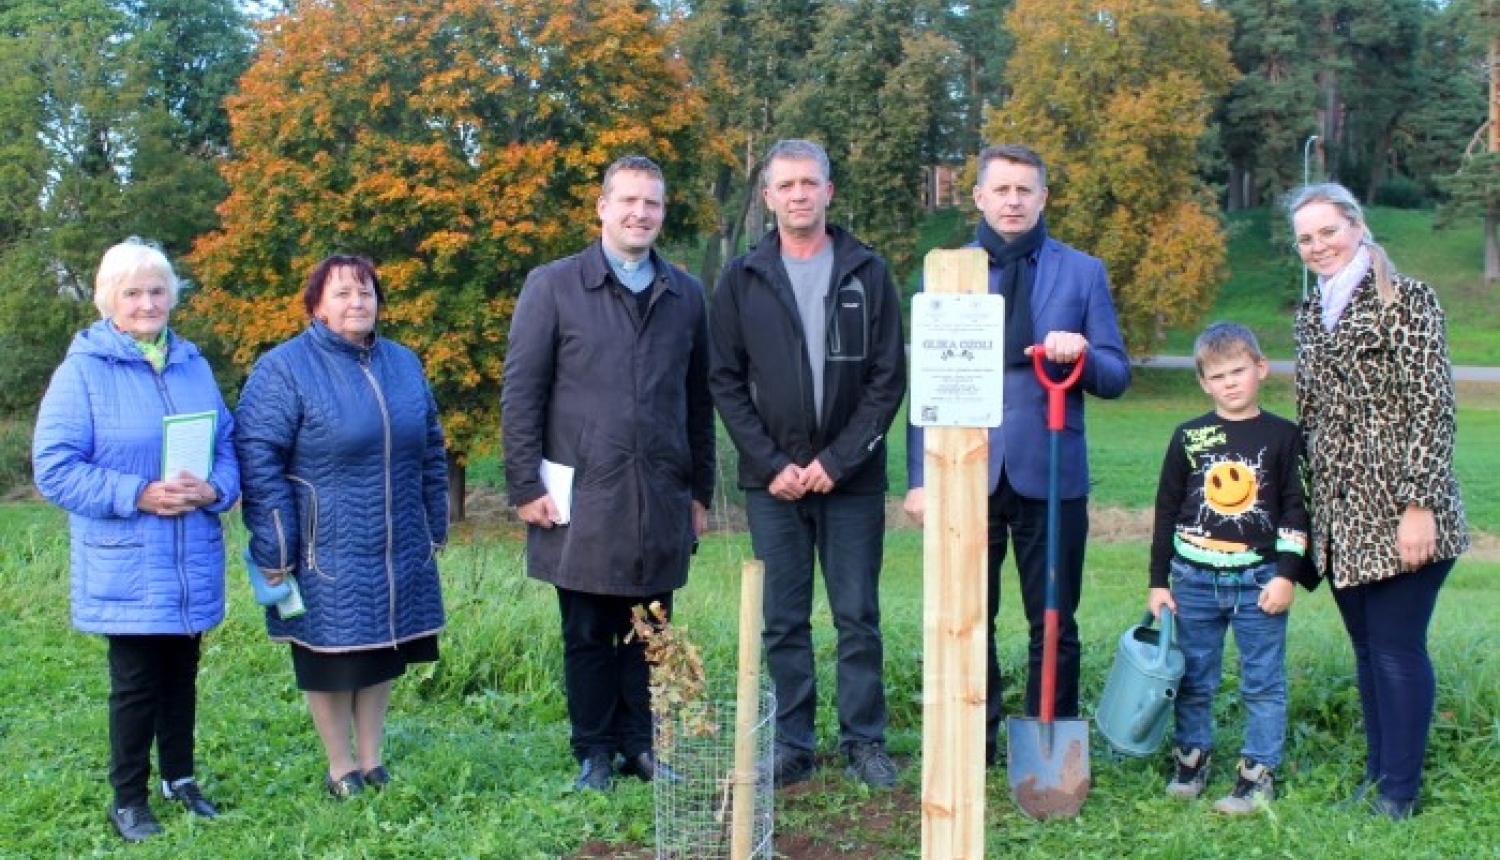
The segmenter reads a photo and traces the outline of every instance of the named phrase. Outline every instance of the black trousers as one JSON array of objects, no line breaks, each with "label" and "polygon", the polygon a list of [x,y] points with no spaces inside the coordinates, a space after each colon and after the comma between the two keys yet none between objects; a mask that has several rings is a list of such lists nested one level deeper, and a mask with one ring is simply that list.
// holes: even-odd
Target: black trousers
[{"label": "black trousers", "polygon": [[641,640],[624,641],[631,630],[631,608],[637,605],[646,606],[657,600],[670,615],[672,600],[671,592],[642,597],[599,595],[558,588],[564,646],[564,676],[571,730],[571,748],[580,763],[592,755],[620,753],[630,757],[652,750],[652,721],[650,709],[649,670]]},{"label": "black trousers", "polygon": [[[988,502],[988,625],[987,747],[993,751],[1003,712],[1001,695],[1002,679],[996,652],[995,622],[1000,606],[1000,572],[1009,544],[1014,546],[1023,605],[1029,628],[1028,669],[1023,715],[1035,718],[1040,708],[1046,578],[1047,502],[1018,496],[1003,473]],[[1055,715],[1061,719],[1079,716],[1080,641],[1075,616],[1080,599],[1089,522],[1086,498],[1061,501],[1059,523],[1058,589],[1059,631]]]},{"label": "black trousers", "polygon": [[170,782],[193,775],[196,708],[196,678],[200,657],[201,635],[121,635],[107,637],[111,690],[109,699],[110,779],[116,807],[145,805],[148,797],[151,746],[155,740],[160,777]]}]

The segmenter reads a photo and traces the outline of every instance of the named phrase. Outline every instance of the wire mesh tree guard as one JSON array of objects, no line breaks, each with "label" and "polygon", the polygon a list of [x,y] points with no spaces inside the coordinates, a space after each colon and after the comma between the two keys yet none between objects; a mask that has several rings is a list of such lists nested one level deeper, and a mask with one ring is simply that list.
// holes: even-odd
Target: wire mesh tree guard
[{"label": "wire mesh tree guard", "polygon": [[773,761],[775,697],[770,690],[762,687],[750,739],[757,765],[746,772],[736,769],[737,706],[732,696],[703,702],[701,707],[674,719],[657,719],[655,744],[658,767],[654,781],[656,860],[732,860],[735,790],[744,781],[752,788],[753,803],[749,826],[749,858],[773,858]]}]

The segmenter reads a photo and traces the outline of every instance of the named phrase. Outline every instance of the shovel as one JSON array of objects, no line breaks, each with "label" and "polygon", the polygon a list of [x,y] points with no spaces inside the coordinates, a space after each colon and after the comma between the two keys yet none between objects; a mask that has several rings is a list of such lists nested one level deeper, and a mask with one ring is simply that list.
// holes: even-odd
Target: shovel
[{"label": "shovel", "polygon": [[1050,447],[1046,553],[1047,565],[1039,718],[1013,717],[1008,719],[1008,776],[1012,795],[1023,813],[1034,819],[1077,816],[1090,788],[1089,729],[1086,719],[1055,719],[1056,681],[1059,623],[1057,580],[1060,508],[1059,475],[1060,437],[1065,425],[1065,392],[1079,380],[1087,353],[1080,355],[1070,374],[1062,382],[1055,382],[1046,374],[1044,346],[1037,344],[1032,351],[1034,368],[1041,385],[1048,391],[1047,420]]}]

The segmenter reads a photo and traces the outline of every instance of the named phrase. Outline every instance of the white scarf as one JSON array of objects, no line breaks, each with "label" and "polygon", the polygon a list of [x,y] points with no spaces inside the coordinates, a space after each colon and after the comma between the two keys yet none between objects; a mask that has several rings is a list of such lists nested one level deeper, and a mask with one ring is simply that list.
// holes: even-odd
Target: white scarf
[{"label": "white scarf", "polygon": [[1319,276],[1322,321],[1326,331],[1330,331],[1334,328],[1353,297],[1357,289],[1371,269],[1371,256],[1367,245],[1361,244],[1352,258],[1341,270],[1331,276]]}]

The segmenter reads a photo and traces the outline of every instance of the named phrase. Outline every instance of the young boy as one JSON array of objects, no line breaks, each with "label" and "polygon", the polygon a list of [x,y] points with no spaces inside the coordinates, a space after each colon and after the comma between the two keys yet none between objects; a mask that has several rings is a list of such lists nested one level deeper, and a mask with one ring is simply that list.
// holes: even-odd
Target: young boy
[{"label": "young boy", "polygon": [[1175,702],[1175,775],[1166,788],[1171,796],[1196,799],[1207,785],[1213,740],[1212,702],[1221,680],[1225,631],[1231,626],[1240,655],[1240,692],[1248,717],[1233,790],[1213,805],[1216,812],[1234,815],[1250,814],[1274,798],[1274,770],[1281,762],[1286,724],[1285,637],[1287,614],[1308,542],[1309,517],[1304,504],[1301,435],[1296,424],[1261,410],[1257,394],[1270,369],[1253,334],[1242,325],[1220,322],[1209,326],[1195,342],[1195,357],[1201,386],[1216,409],[1176,428],[1163,462],[1156,501],[1150,569],[1149,609],[1158,616],[1163,605],[1172,609],[1186,669]]}]

